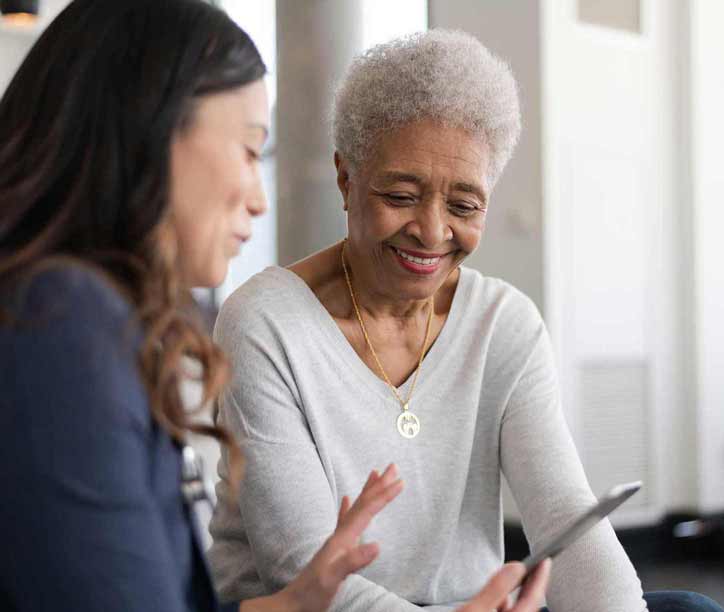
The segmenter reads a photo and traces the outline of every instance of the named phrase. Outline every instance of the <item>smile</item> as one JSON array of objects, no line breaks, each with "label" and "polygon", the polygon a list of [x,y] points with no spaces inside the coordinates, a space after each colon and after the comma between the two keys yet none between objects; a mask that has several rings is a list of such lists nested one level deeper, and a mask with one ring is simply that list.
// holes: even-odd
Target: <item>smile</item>
[{"label": "smile", "polygon": [[402,258],[408,261],[419,265],[426,266],[434,266],[438,264],[441,258],[440,256],[429,258],[424,258],[411,255],[393,246],[394,251]]}]

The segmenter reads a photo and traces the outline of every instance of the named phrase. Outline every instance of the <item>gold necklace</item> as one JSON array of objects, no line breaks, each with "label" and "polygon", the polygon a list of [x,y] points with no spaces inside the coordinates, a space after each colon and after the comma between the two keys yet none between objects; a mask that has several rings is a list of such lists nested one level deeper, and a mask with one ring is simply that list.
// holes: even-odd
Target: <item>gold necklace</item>
[{"label": "gold necklace", "polygon": [[378,357],[368,334],[358,307],[345,260],[346,238],[342,245],[341,256],[342,265],[354,310],[365,340],[371,352],[376,364],[386,383],[392,391],[402,408],[402,412],[397,419],[397,427],[399,434],[406,438],[414,438],[420,432],[420,420],[414,413],[409,410],[409,405],[420,371],[429,338],[434,308],[434,295],[429,298],[429,311],[425,337],[416,370],[406,399],[402,398],[388,377]]}]

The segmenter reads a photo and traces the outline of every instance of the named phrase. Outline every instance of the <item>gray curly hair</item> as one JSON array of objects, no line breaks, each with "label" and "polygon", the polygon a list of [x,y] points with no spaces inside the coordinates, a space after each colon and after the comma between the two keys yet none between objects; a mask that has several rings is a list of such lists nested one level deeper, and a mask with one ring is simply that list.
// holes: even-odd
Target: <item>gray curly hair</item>
[{"label": "gray curly hair", "polygon": [[490,158],[487,176],[489,188],[494,186],[513,152],[521,130],[519,103],[516,82],[508,65],[490,52],[474,37],[461,31],[435,29],[422,33],[418,33],[375,46],[355,58],[336,90],[332,115],[332,127],[335,146],[341,157],[357,168],[367,161],[381,133],[418,120],[430,119],[479,135],[489,147]]}]

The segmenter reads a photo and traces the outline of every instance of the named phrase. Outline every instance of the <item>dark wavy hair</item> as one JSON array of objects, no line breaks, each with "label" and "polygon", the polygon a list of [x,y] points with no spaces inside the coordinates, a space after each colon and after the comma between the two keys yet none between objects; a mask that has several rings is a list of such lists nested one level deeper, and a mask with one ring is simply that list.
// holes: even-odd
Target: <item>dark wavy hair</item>
[{"label": "dark wavy hair", "polygon": [[153,418],[175,438],[182,441],[187,430],[211,435],[228,445],[240,474],[240,453],[224,429],[195,422],[183,404],[178,385],[185,377],[184,358],[193,357],[202,365],[203,405],[216,398],[228,376],[227,361],[205,332],[198,317],[191,314],[189,291],[178,284],[172,231],[165,221],[168,207],[171,141],[193,121],[195,106],[201,96],[246,85],[263,77],[267,70],[251,38],[222,11],[200,0],[74,0],[51,24],[30,51],[0,101],[0,289],[12,288],[55,261],[91,266],[112,282],[133,305],[145,337],[139,356],[139,371],[148,391]]}]

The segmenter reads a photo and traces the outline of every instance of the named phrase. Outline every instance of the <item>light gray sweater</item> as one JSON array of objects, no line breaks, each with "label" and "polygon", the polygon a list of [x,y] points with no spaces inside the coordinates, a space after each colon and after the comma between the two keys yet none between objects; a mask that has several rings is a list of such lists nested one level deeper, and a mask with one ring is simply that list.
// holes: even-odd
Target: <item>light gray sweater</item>
[{"label": "light gray sweater", "polygon": [[[221,311],[214,336],[233,361],[233,381],[220,402],[221,420],[239,440],[246,459],[246,474],[239,499],[232,498],[226,480],[226,456],[220,462],[219,504],[211,523],[210,563],[223,599],[241,599],[274,592],[293,579],[333,531],[342,495],[357,496],[370,470],[395,462],[406,485],[402,494],[374,520],[365,539],[381,543],[381,556],[360,574],[348,577],[333,603],[334,612],[406,612],[420,609],[449,610],[474,595],[503,561],[501,473],[505,475],[519,507],[529,542],[535,551],[594,500],[562,414],[549,339],[539,313],[530,300],[509,285],[463,267],[446,324],[425,359],[410,407],[422,421],[419,436],[403,439],[395,428],[400,406],[384,382],[364,364],[310,288],[292,272],[275,266],[255,276],[230,297]],[[547,601],[553,612],[638,612],[646,609],[639,579],[606,520],[555,560]],[[410,379],[399,388],[405,397]]]}]

